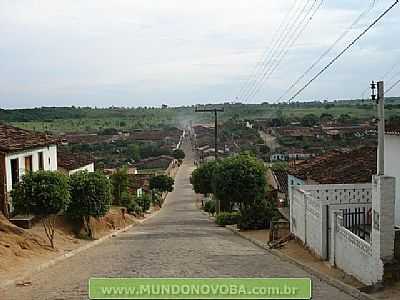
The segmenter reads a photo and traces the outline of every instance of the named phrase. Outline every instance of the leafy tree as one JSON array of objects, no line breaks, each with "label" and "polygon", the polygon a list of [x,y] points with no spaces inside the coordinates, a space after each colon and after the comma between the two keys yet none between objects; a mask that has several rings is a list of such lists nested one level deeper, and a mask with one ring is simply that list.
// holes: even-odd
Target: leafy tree
[{"label": "leafy tree", "polygon": [[151,177],[149,183],[150,189],[155,190],[162,193],[163,192],[171,192],[173,191],[174,179],[166,175],[157,175],[159,176],[155,176]]},{"label": "leafy tree", "polygon": [[246,154],[242,154],[237,156],[227,158],[218,163],[213,174],[213,186],[214,194],[221,202],[221,210],[229,210],[233,204],[239,204],[241,208],[246,208],[252,206],[265,197],[266,188],[265,169],[263,163],[252,156]]},{"label": "leafy tree", "polygon": [[328,113],[322,113],[320,117],[320,121],[322,122],[326,122],[333,121],[334,119],[333,115]]},{"label": "leafy tree", "polygon": [[128,193],[129,176],[127,167],[122,167],[124,168],[120,168],[114,173],[110,176],[112,187],[112,193],[113,199],[115,204],[121,204],[122,202],[122,197],[124,193]]},{"label": "leafy tree", "polygon": [[192,172],[191,182],[193,186],[195,192],[198,193],[206,195],[210,193],[213,193],[213,188],[212,184],[213,174],[218,162],[216,161],[212,161],[203,164]]},{"label": "leafy tree", "polygon": [[183,160],[185,157],[185,153],[184,151],[180,149],[177,149],[173,151],[172,155],[175,159],[179,160]]},{"label": "leafy tree", "polygon": [[140,150],[140,146],[137,144],[131,144],[129,145],[128,146],[128,152],[131,158],[136,161],[141,159]]},{"label": "leafy tree", "polygon": [[137,204],[141,207],[143,212],[145,212],[150,209],[151,201],[151,199],[149,195],[147,194],[143,194],[142,196],[136,199]]},{"label": "leafy tree", "polygon": [[68,215],[74,218],[80,218],[82,219],[87,233],[89,237],[93,238],[93,231],[90,225],[90,217],[98,218],[104,216],[109,211],[111,204],[111,185],[109,179],[104,175],[98,172],[90,173],[83,171],[74,174],[70,177],[71,195],[71,202],[68,208]]},{"label": "leafy tree", "polygon": [[319,118],[314,114],[307,114],[302,118],[301,123],[302,125],[307,127],[311,127],[317,124],[318,124]]},{"label": "leafy tree", "polygon": [[11,192],[14,206],[16,213],[31,214],[42,216],[42,222],[47,238],[48,238],[52,248],[54,248],[54,242],[56,215],[65,210],[70,202],[70,195],[68,181],[68,177],[58,172],[44,171],[39,171],[22,176],[22,181],[18,183],[16,187]]}]

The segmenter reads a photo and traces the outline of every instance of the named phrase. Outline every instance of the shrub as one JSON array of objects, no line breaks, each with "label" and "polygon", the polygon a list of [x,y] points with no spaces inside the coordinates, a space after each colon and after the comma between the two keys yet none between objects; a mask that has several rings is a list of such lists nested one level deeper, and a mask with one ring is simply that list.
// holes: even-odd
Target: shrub
[{"label": "shrub", "polygon": [[16,213],[31,214],[42,216],[42,222],[47,238],[48,238],[52,248],[54,248],[54,242],[56,215],[65,210],[72,199],[69,190],[68,177],[58,172],[46,171],[40,171],[23,175],[22,181],[18,183],[16,187],[11,192],[14,206]]},{"label": "shrub", "polygon": [[246,207],[241,209],[240,214],[241,214],[240,221],[238,225],[240,229],[248,230],[255,229],[269,229],[271,220],[275,217],[276,213],[273,203],[265,200],[262,200],[250,207]]},{"label": "shrub", "polygon": [[155,190],[162,193],[163,192],[172,192],[173,190],[174,182],[173,178],[170,177],[166,175],[157,175],[159,176],[154,176],[150,178],[150,183],[149,181],[150,189]]},{"label": "shrub", "polygon": [[215,221],[217,224],[221,226],[238,224],[240,222],[240,218],[241,216],[239,212],[222,212],[218,214]]},{"label": "shrub", "polygon": [[129,204],[129,206],[127,208],[128,213],[133,214],[136,216],[142,216],[143,214],[143,210],[139,204],[134,200]]},{"label": "shrub", "polygon": [[151,201],[151,199],[149,195],[148,194],[144,194],[144,195],[138,198],[137,199],[136,201],[140,207],[141,207],[143,212],[145,212],[150,209]]},{"label": "shrub", "polygon": [[82,218],[84,225],[89,237],[93,238],[93,233],[90,224],[90,217],[98,218],[103,216],[108,212],[111,205],[111,185],[109,179],[104,175],[98,172],[90,173],[84,171],[73,174],[70,178],[71,194],[71,203],[67,210],[68,215],[74,218]]},{"label": "shrub", "polygon": [[123,194],[128,192],[128,184],[129,180],[128,169],[124,167],[119,169],[113,174],[112,174],[110,178],[112,186],[112,192],[114,203],[118,205],[122,204],[122,200]]},{"label": "shrub", "polygon": [[214,200],[209,200],[205,202],[204,207],[204,211],[210,213],[208,214],[214,215],[216,210],[216,201]]},{"label": "shrub", "polygon": [[127,208],[129,207],[134,200],[133,196],[127,191],[126,191],[121,194],[121,205]]}]

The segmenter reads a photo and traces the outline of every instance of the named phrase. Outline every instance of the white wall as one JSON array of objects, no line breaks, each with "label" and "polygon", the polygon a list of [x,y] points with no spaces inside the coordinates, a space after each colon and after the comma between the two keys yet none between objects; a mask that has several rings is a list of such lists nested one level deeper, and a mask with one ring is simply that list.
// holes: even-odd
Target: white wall
[{"label": "white wall", "polygon": [[373,250],[371,245],[354,234],[341,225],[342,221],[340,215],[333,218],[332,228],[334,226],[331,250],[332,248],[330,260],[331,264],[336,266],[359,280],[366,285],[371,285],[382,280],[383,274],[383,262],[373,255]]},{"label": "white wall", "polygon": [[331,217],[331,212],[340,209],[361,207],[370,208],[372,200],[372,184],[334,184],[330,185],[324,184],[308,185],[298,178],[289,175],[288,179],[289,187],[290,217],[290,231],[305,244],[310,250],[323,259],[328,259],[329,251],[328,246],[332,230],[328,221]]},{"label": "white wall", "polygon": [[7,154],[5,157],[6,171],[6,178],[7,192],[10,192],[12,189],[12,181],[11,164],[11,160],[19,158],[19,171],[20,179],[25,173],[25,160],[24,158],[31,155],[32,157],[32,171],[37,171],[39,168],[39,158],[38,153],[43,151],[44,169],[45,170],[57,171],[57,146],[53,144],[52,146],[40,148],[14,153]]},{"label": "white wall", "polygon": [[391,176],[396,178],[396,187],[395,208],[395,225],[400,227],[400,136],[396,135],[385,135],[385,175]]},{"label": "white wall", "polygon": [[68,174],[68,175],[72,175],[78,172],[82,171],[86,171],[90,173],[94,172],[95,169],[94,164],[95,163],[90,163],[92,164],[89,164],[83,167],[73,170],[69,171]]}]

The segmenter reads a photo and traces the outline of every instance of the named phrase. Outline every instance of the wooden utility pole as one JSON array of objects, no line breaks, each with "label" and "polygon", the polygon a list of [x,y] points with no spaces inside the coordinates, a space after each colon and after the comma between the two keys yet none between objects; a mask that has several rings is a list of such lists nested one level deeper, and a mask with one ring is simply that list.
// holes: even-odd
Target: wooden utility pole
[{"label": "wooden utility pole", "polygon": [[214,114],[214,119],[215,123],[214,128],[214,146],[215,160],[219,159],[218,158],[218,112],[224,112],[224,108],[220,108],[204,109],[198,109],[196,106],[195,112],[213,112]]}]

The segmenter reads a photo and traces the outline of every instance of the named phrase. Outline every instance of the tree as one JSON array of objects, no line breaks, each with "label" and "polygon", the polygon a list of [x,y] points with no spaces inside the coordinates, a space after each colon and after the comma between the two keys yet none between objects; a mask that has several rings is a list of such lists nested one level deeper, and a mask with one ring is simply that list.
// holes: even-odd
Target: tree
[{"label": "tree", "polygon": [[332,114],[326,113],[322,113],[320,116],[320,122],[329,122],[334,120],[334,118]]},{"label": "tree", "polygon": [[127,167],[124,167],[117,169],[116,172],[111,175],[112,193],[113,199],[115,204],[121,204],[123,194],[128,192],[129,176]]},{"label": "tree", "polygon": [[194,191],[197,193],[206,195],[213,192],[212,180],[214,171],[217,165],[217,161],[212,161],[203,164],[192,172],[191,181]]},{"label": "tree", "polygon": [[89,237],[93,239],[93,231],[90,225],[90,217],[98,218],[103,216],[108,212],[111,205],[111,185],[109,179],[104,175],[98,172],[88,173],[87,170],[73,174],[70,178],[71,194],[71,202],[67,210],[68,215],[74,218],[81,218]]},{"label": "tree", "polygon": [[318,124],[319,118],[314,114],[307,114],[302,118],[301,122],[302,126],[311,127],[317,124]]},{"label": "tree", "polygon": [[42,216],[42,222],[47,238],[48,238],[52,248],[54,248],[54,241],[56,218],[59,213],[65,210],[70,202],[70,195],[68,181],[68,177],[58,172],[44,171],[40,171],[23,175],[22,181],[18,183],[16,187],[11,192],[14,206],[16,213],[31,214]]},{"label": "tree", "polygon": [[154,176],[150,178],[149,185],[151,190],[155,190],[162,193],[163,192],[171,192],[173,191],[174,179],[166,175],[157,175],[159,176]]},{"label": "tree", "polygon": [[129,145],[128,146],[128,153],[132,159],[136,161],[141,159],[140,150],[140,146],[137,144],[131,144]]},{"label": "tree", "polygon": [[185,157],[185,152],[183,150],[179,149],[175,149],[172,154],[173,157],[178,160],[183,160]]},{"label": "tree", "polygon": [[223,210],[230,209],[233,204],[239,204],[241,208],[251,207],[264,198],[266,190],[265,168],[262,162],[258,160],[254,157],[247,154],[243,154],[225,159],[218,163],[213,173],[213,177],[212,182],[214,194],[221,202],[221,206]]}]

